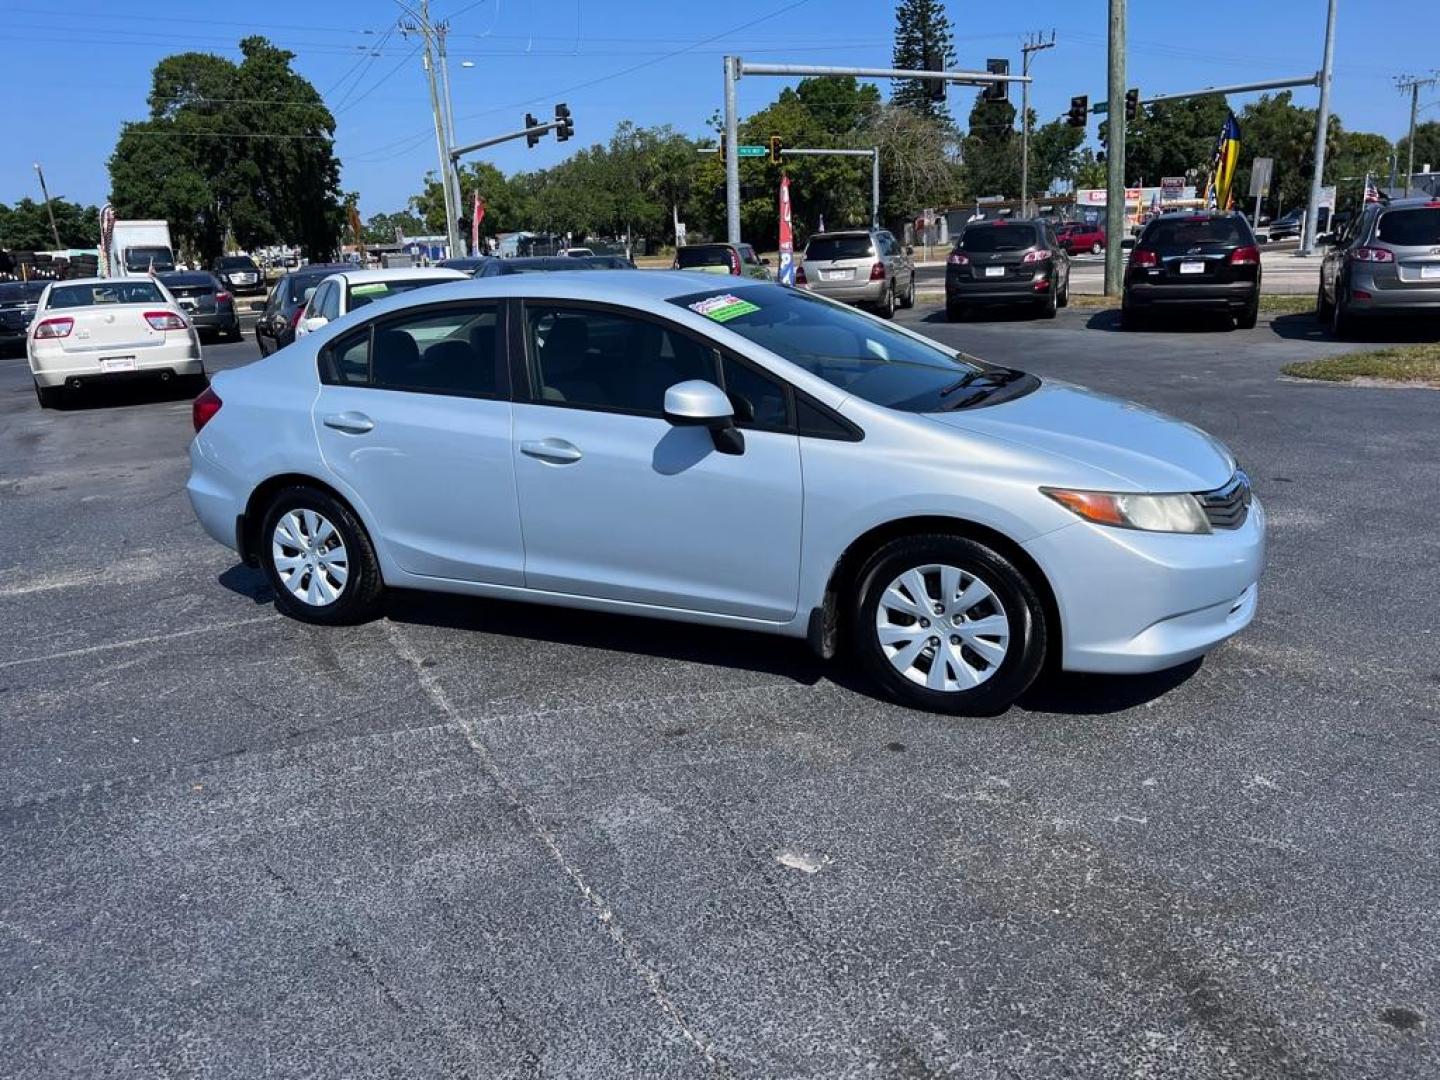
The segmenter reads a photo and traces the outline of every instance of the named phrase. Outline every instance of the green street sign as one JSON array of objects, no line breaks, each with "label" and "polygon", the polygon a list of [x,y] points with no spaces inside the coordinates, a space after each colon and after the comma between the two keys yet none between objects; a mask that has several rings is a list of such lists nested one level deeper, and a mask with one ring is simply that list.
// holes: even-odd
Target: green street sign
[{"label": "green street sign", "polygon": [[767,147],[758,145],[741,145],[737,147],[737,153],[739,157],[763,157],[768,156],[768,151]]}]

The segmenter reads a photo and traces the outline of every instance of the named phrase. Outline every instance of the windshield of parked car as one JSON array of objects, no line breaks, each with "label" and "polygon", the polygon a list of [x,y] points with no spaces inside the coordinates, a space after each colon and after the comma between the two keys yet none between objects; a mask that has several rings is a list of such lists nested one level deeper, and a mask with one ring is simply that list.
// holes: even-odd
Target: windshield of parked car
[{"label": "windshield of parked car", "polygon": [[1159,249],[1187,249],[1198,246],[1219,246],[1250,243],[1240,219],[1225,217],[1209,218],[1182,218],[1169,220],[1161,219],[1147,229],[1141,241],[1148,247]]},{"label": "windshield of parked car", "polygon": [[869,235],[856,235],[854,236],[823,236],[812,238],[805,250],[805,259],[813,261],[822,261],[873,257],[873,245]]},{"label": "windshield of parked car", "polygon": [[225,257],[220,259],[218,264],[220,269],[225,270],[253,270],[257,269],[252,259],[248,257]]},{"label": "windshield of parked car", "polygon": [[411,278],[389,281],[374,281],[349,284],[347,310],[352,310],[373,302],[428,286],[456,280],[450,277],[437,277],[433,278]]},{"label": "windshield of parked car", "polygon": [[1434,208],[1422,207],[1411,209],[1397,209],[1386,212],[1380,217],[1375,234],[1377,239],[1398,246],[1428,246],[1440,244],[1440,207]]},{"label": "windshield of parked car", "polygon": [[681,247],[677,253],[677,264],[680,269],[714,266],[730,267],[732,262],[730,250],[722,245]]},{"label": "windshield of parked car", "polygon": [[963,251],[971,253],[986,253],[1020,251],[1036,245],[1040,241],[1035,226],[1027,224],[1002,224],[970,226],[963,232],[959,246]]},{"label": "windshield of parked car", "polygon": [[47,304],[47,308],[68,308],[112,304],[167,303],[157,284],[147,280],[118,280],[101,284],[78,284],[56,285],[51,291]]},{"label": "windshield of parked car", "polygon": [[750,287],[708,290],[671,299],[671,303],[701,315],[841,389],[878,405],[910,412],[935,412],[975,404],[977,390],[993,391],[999,385],[1031,378],[945,349],[843,305],[792,288],[758,284]]},{"label": "windshield of parked car", "polygon": [[162,246],[153,247],[135,247],[127,249],[125,256],[125,267],[128,272],[144,272],[153,268],[156,271],[166,271],[175,269],[174,257],[170,249]]}]

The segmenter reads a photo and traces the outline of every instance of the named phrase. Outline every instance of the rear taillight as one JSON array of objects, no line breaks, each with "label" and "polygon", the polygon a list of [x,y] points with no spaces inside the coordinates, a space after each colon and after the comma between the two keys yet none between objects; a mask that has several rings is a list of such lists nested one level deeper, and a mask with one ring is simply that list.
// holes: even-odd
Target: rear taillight
[{"label": "rear taillight", "polygon": [[1394,262],[1394,253],[1387,249],[1361,246],[1352,249],[1347,253],[1350,259],[1357,262],[1380,263],[1389,263]]},{"label": "rear taillight", "polygon": [[948,256],[947,263],[951,265],[969,265],[969,258],[964,254],[960,252],[953,252]]},{"label": "rear taillight", "polygon": [[1049,252],[1044,250],[1029,251],[1022,257],[1022,263],[1032,263],[1044,261],[1050,258]]},{"label": "rear taillight", "polygon": [[796,268],[795,282],[796,286],[804,287],[808,285],[808,280],[802,265]]},{"label": "rear taillight", "polygon": [[159,331],[182,330],[187,329],[188,325],[182,317],[172,312],[156,311],[144,312],[144,318],[151,328]]},{"label": "rear taillight", "polygon": [[739,276],[742,272],[741,261],[738,252],[733,249],[729,249],[728,253],[730,261],[732,275]]},{"label": "rear taillight", "polygon": [[1159,267],[1158,253],[1145,249],[1137,248],[1132,250],[1130,261],[1130,265],[1136,267]]},{"label": "rear taillight", "polygon": [[194,430],[198,433],[220,410],[223,402],[211,387],[207,387],[192,403],[192,419]]},{"label": "rear taillight", "polygon": [[884,280],[885,276],[885,265],[881,262],[877,261],[872,265],[868,280],[875,281]]},{"label": "rear taillight", "polygon": [[303,315],[304,311],[304,307],[297,307],[294,312],[290,320],[290,325],[292,329],[296,328]]},{"label": "rear taillight", "polygon": [[36,340],[47,339],[57,339],[69,336],[73,328],[74,319],[66,317],[48,319],[37,324],[33,335]]},{"label": "rear taillight", "polygon": [[1228,258],[1229,265],[1258,265],[1260,261],[1260,253],[1258,248],[1254,246],[1242,246],[1233,251]]},{"label": "rear taillight", "polygon": [[215,301],[218,303],[222,303],[229,302],[232,298],[230,293],[225,291],[220,291],[215,294]]}]

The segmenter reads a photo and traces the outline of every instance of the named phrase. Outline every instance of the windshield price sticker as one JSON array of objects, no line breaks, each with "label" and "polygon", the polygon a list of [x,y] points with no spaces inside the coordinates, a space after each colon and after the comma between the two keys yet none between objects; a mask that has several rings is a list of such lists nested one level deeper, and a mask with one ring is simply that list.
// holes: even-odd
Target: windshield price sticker
[{"label": "windshield price sticker", "polygon": [[357,296],[378,294],[387,292],[390,289],[388,283],[369,283],[367,284],[359,284],[351,286],[351,294]]},{"label": "windshield price sticker", "polygon": [[731,294],[722,294],[689,305],[690,309],[701,315],[722,323],[759,310],[759,306]]}]

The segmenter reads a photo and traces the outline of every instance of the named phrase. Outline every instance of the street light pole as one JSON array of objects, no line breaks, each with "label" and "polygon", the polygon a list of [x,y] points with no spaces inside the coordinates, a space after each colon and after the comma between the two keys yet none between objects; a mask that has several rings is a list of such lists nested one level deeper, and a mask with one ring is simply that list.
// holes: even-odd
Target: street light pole
[{"label": "street light pole", "polygon": [[1126,0],[1109,0],[1108,31],[1108,98],[1109,109],[1107,135],[1107,195],[1104,291],[1107,296],[1119,296],[1122,291],[1122,263],[1125,222],[1125,187],[1126,119],[1124,105],[1126,90]]},{"label": "street light pole", "polygon": [[1298,254],[1309,255],[1313,253],[1318,230],[1319,212],[1328,126],[1333,67],[1334,39],[1338,0],[1329,0],[1320,81],[1320,89],[1314,159],[1314,168],[1309,202],[1306,215],[1306,226]]},{"label": "street light pole", "polygon": [[725,56],[724,61],[724,132],[723,136],[727,224],[727,241],[731,244],[741,243],[739,174],[738,161],[738,126],[736,92],[736,82],[739,78],[740,60],[734,56]]},{"label": "street light pole", "polygon": [[40,164],[37,160],[33,165],[38,177],[57,251],[62,248],[60,237],[54,216],[51,202],[43,172]]},{"label": "street light pole", "polygon": [[[1029,93],[1030,82],[1022,82],[1022,165],[1021,188],[1021,216],[1029,216],[1028,165],[1030,127]],[[1022,75],[1029,76],[1032,55],[1036,52],[1051,48],[1055,46],[1054,31],[1049,42],[1042,42],[1037,38],[1022,46]]]}]

